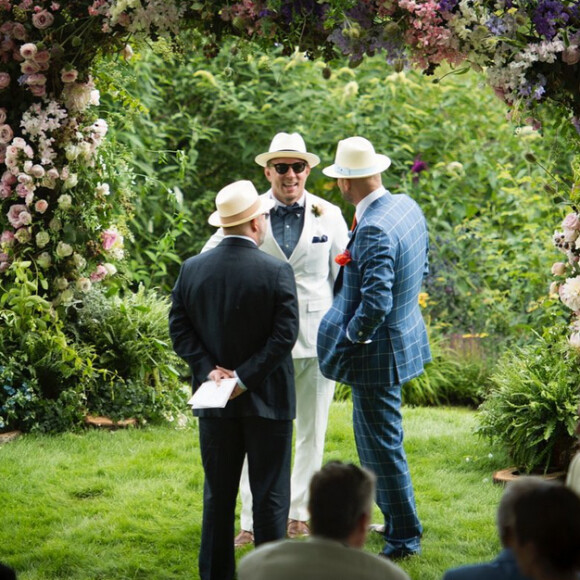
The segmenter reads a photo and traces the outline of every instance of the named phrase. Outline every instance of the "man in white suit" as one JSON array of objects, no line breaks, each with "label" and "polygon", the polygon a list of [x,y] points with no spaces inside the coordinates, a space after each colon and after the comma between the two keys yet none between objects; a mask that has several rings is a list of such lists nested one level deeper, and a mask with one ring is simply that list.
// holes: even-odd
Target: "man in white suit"
[{"label": "man in white suit", "polygon": [[312,536],[305,541],[282,540],[264,544],[242,558],[237,569],[239,580],[329,580],[356,578],[360,580],[410,580],[403,570],[387,559],[363,551],[373,508],[375,489],[375,475],[359,466],[334,461],[328,463],[314,475],[311,482],[309,507],[311,516]]},{"label": "man in white suit", "polygon": [[[316,352],[316,338],[320,320],[332,303],[334,282],[340,266],[333,259],[345,249],[348,242],[348,229],[339,208],[325,200],[306,191],[305,186],[310,170],[320,162],[319,157],[307,151],[303,138],[297,133],[290,134],[282,132],[274,135],[268,152],[256,156],[255,161],[264,168],[264,173],[272,188],[263,195],[276,201],[261,250],[290,263],[294,271],[298,295],[300,324],[299,336],[293,352],[297,404],[295,453],[291,481],[291,502],[287,532],[290,538],[308,535],[308,488],[311,477],[322,465],[325,436],[329,409],[334,393],[334,381],[326,379],[320,372]],[[246,462],[240,487],[242,500],[241,531],[234,540],[237,547],[253,542],[253,524],[251,498]],[[219,229],[205,245],[203,251],[216,246],[224,235]]]}]

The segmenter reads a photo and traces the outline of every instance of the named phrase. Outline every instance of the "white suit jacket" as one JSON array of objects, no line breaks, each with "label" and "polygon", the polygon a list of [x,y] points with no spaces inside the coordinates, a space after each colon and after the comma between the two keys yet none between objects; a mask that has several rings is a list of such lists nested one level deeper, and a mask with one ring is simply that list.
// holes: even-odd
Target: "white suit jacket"
[{"label": "white suit jacket", "polygon": [[391,561],[356,548],[348,547],[339,542],[317,537],[312,537],[306,540],[285,540],[263,544],[242,558],[238,567],[238,580],[356,580],[409,580],[409,576]]},{"label": "white suit jacket", "polygon": [[[305,192],[305,212],[303,229],[297,245],[289,259],[285,255],[273,236],[271,223],[269,223],[264,242],[259,249],[290,264],[294,270],[299,306],[299,336],[292,353],[293,358],[305,358],[316,357],[316,339],[319,325],[322,317],[331,306],[333,298],[333,286],[340,267],[333,261],[336,255],[344,251],[348,243],[348,229],[339,207],[309,192]],[[220,228],[207,242],[202,252],[217,246],[223,238],[223,232]],[[272,197],[270,190],[262,195]]]}]

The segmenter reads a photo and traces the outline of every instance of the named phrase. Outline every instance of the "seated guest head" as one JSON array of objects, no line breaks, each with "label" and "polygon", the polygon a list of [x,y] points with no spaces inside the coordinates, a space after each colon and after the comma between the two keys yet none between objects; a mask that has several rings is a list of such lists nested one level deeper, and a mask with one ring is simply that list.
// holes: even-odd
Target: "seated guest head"
[{"label": "seated guest head", "polygon": [[339,541],[360,549],[364,544],[368,527],[371,520],[375,491],[375,475],[367,470],[351,464],[347,464],[337,461],[333,461],[328,463],[313,476],[310,485],[309,510],[311,517],[311,528],[314,535]]},{"label": "seated guest head", "polygon": [[575,492],[564,486],[555,483],[541,488],[530,490],[519,497],[514,504],[515,520],[515,535],[513,548],[522,572],[531,578],[541,580],[575,580],[580,569],[580,498]]},{"label": "seated guest head", "polygon": [[11,568],[5,565],[0,563],[0,580],[16,580],[17,577],[15,571]]},{"label": "seated guest head", "polygon": [[531,476],[524,476],[508,483],[500,501],[496,518],[499,537],[503,547],[508,548],[512,548],[515,532],[515,514],[514,507],[517,500],[523,495],[533,490],[542,489],[553,484],[539,477]]}]

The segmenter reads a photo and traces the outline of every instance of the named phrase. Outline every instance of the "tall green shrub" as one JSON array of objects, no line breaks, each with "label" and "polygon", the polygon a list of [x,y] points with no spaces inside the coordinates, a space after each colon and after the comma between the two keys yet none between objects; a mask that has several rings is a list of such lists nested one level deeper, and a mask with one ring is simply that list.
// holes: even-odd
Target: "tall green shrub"
[{"label": "tall green shrub", "polygon": [[[558,209],[544,187],[551,179],[533,158],[563,177],[569,173],[568,161],[576,146],[569,140],[563,148],[558,126],[546,119],[544,133],[519,129],[505,120],[505,107],[475,74],[449,75],[438,83],[412,72],[396,73],[386,67],[382,58],[366,59],[355,69],[335,64],[329,75],[324,62],[308,60],[298,54],[288,57],[255,51],[234,53],[227,44],[211,62],[194,52],[181,56],[167,53],[142,52],[136,65],[136,83],[124,89],[138,97],[147,112],[128,124],[116,123],[116,137],[133,148],[139,193],[134,221],[135,241],[130,262],[137,281],[169,290],[177,275],[179,261],[199,250],[212,231],[206,223],[216,191],[235,179],[252,179],[262,191],[269,186],[253,158],[266,149],[276,131],[300,131],[311,149],[322,157],[321,167],[333,161],[337,140],[353,134],[363,134],[394,161],[384,176],[385,185],[395,193],[410,193],[421,205],[429,222],[431,241],[431,273],[426,286],[431,298],[428,311],[434,322],[457,332],[486,333],[511,337],[544,323],[541,302],[549,286],[550,240]],[[309,190],[341,205],[348,220],[354,208],[343,202],[335,185],[315,167],[308,181]],[[420,174],[411,171],[417,156],[428,165]],[[156,268],[148,267],[154,257]]]}]

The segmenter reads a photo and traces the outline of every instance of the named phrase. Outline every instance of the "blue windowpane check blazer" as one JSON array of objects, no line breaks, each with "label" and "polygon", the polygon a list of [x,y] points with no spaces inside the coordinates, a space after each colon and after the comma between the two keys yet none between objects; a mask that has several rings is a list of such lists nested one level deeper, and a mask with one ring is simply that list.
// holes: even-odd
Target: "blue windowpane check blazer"
[{"label": "blue windowpane check blazer", "polygon": [[352,260],[341,268],[335,286],[335,296],[332,306],[323,318],[319,327],[317,351],[321,370],[325,376],[352,386],[367,387],[401,385],[422,373],[424,364],[432,360],[425,324],[417,301],[424,275],[428,272],[428,233],[425,219],[419,206],[407,195],[386,193],[366,209],[347,246]]}]

